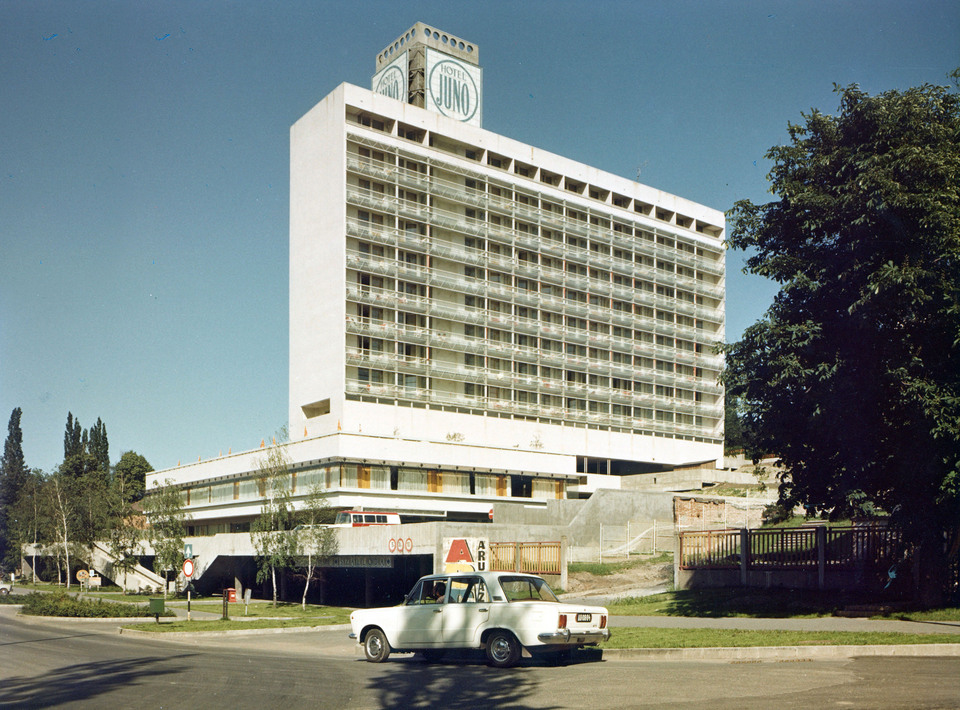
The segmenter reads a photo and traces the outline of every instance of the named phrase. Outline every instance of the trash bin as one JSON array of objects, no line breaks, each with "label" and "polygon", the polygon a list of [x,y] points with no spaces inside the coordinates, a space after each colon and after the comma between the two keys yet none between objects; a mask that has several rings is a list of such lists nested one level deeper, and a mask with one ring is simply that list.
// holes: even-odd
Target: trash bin
[{"label": "trash bin", "polygon": [[227,601],[231,603],[237,602],[237,596],[235,588],[227,588],[226,593],[227,591]]}]

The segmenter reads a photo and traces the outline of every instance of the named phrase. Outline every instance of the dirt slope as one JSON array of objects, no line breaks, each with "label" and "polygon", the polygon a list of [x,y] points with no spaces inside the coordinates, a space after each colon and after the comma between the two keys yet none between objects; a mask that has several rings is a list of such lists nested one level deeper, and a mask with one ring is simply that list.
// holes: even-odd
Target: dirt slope
[{"label": "dirt slope", "polygon": [[627,596],[638,596],[655,590],[673,582],[673,562],[642,565],[607,575],[601,576],[583,572],[569,573],[566,593],[582,597],[600,596],[612,598]]}]

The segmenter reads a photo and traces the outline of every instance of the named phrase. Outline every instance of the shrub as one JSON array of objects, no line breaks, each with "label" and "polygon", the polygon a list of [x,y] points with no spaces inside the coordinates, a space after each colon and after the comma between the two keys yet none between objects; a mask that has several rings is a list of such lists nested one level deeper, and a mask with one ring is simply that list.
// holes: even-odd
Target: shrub
[{"label": "shrub", "polygon": [[[101,600],[80,600],[60,591],[46,594],[36,592],[23,596],[23,613],[31,615],[44,616],[55,616],[81,618],[147,617],[151,616],[148,607],[125,603],[105,602]],[[162,615],[167,616],[174,616],[173,612],[168,610]]]}]

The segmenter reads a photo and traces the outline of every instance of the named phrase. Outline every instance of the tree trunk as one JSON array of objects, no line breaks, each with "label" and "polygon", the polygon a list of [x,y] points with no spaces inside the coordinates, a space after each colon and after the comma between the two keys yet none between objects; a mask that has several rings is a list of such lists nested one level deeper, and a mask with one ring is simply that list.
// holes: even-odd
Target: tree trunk
[{"label": "tree trunk", "polygon": [[70,567],[69,544],[67,540],[66,535],[64,535],[64,539],[63,546],[64,544],[65,562],[66,588],[69,592],[71,586],[70,571]]},{"label": "tree trunk", "polygon": [[276,608],[277,606],[277,588],[276,579],[275,566],[271,564],[271,577],[272,581],[273,601],[273,607]]},{"label": "tree trunk", "polygon": [[307,559],[307,570],[305,585],[302,600],[302,609],[305,611],[306,600],[309,587],[313,572],[312,554],[308,554]]}]

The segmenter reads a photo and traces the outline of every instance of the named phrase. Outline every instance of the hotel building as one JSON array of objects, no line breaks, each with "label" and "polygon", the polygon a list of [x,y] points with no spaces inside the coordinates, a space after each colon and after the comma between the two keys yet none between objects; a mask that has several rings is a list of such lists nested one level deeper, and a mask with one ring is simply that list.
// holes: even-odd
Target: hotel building
[{"label": "hotel building", "polygon": [[[724,217],[722,212],[482,129],[482,78],[478,46],[419,23],[379,53],[371,90],[342,83],[291,128],[289,424],[292,493],[296,499],[319,481],[334,507],[399,511],[405,520],[486,520],[494,502],[544,507],[547,499],[586,496],[598,487],[619,487],[620,477],[718,460],[722,455],[723,425],[722,358],[713,347],[724,340]],[[183,490],[196,534],[242,531],[259,512],[265,489],[257,474],[261,449],[152,473],[147,482],[171,480]]]}]

